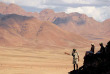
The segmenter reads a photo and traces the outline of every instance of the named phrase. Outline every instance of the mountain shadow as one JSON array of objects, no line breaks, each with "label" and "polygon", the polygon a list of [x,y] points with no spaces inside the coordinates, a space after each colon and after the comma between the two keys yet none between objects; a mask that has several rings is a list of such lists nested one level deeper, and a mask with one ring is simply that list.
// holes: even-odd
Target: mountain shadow
[{"label": "mountain shadow", "polygon": [[73,20],[72,16],[67,16],[69,17],[62,17],[64,18],[60,17],[56,18],[54,22],[53,23],[57,25],[63,24],[67,23],[66,24],[70,22],[74,23],[78,25],[84,25],[86,22],[87,21],[79,17],[79,20],[75,20],[75,17]]}]

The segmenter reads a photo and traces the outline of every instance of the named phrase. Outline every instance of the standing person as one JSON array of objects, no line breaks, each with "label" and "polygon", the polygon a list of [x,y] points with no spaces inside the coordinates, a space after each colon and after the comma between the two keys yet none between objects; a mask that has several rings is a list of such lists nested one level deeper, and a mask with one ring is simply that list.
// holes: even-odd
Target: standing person
[{"label": "standing person", "polygon": [[73,66],[75,71],[75,64],[77,69],[78,69],[78,67],[79,55],[76,50],[77,49],[73,49],[72,53],[73,59]]},{"label": "standing person", "polygon": [[94,53],[95,47],[93,43],[91,45],[91,50],[89,51],[93,52],[94,55]]}]

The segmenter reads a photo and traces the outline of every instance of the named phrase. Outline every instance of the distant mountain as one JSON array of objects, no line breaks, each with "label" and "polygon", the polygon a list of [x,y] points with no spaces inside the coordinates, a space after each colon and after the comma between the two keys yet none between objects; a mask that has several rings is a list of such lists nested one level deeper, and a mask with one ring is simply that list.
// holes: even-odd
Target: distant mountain
[{"label": "distant mountain", "polygon": [[2,2],[0,2],[0,13],[3,14],[16,14],[26,16],[31,16],[38,17],[38,13],[37,12],[33,13],[31,12],[27,12],[19,6],[15,4],[6,4]]},{"label": "distant mountain", "polygon": [[108,19],[103,22],[103,27],[106,31],[106,33],[104,33],[108,36],[110,36],[110,19]]},{"label": "distant mountain", "polygon": [[103,36],[106,40],[107,43],[107,40],[110,40],[110,19],[108,19],[103,22],[102,23],[102,34]]},{"label": "distant mountain", "polygon": [[45,21],[40,21],[35,18],[31,17],[22,16],[14,14],[8,14],[10,15],[5,15],[0,18],[0,45],[5,46],[36,46],[38,48],[47,47],[51,46],[52,47],[81,47],[88,46],[89,41],[83,38],[76,34],[67,32],[59,28],[59,27],[52,23]]},{"label": "distant mountain", "polygon": [[94,19],[87,16],[83,14],[79,14],[79,16],[77,12],[75,15],[75,12],[74,14],[66,17],[61,18],[57,18],[53,23],[57,24],[58,26],[67,31],[71,32],[75,32],[91,40],[91,39],[95,39],[96,38],[91,38],[87,36],[96,36],[100,35],[101,30],[100,29],[101,23],[94,20]]},{"label": "distant mountain", "polygon": [[10,4],[8,5],[4,3],[0,2],[0,13],[5,14],[20,14],[24,15],[25,12],[26,14],[25,10],[24,10],[20,7],[14,4]]},{"label": "distant mountain", "polygon": [[[91,17],[86,16],[85,14],[73,13],[67,14],[63,12],[59,13],[55,13],[53,10],[49,9],[46,9],[40,12],[41,13],[43,14],[40,14],[40,16],[43,15],[43,17],[40,17],[40,21],[41,20],[49,21],[55,24],[64,30],[71,32],[77,33],[78,34],[88,39],[93,41],[102,42],[106,43],[109,39],[108,40],[108,36],[106,36],[106,34],[110,34],[110,32],[106,31],[108,30],[110,30],[105,23],[101,22],[99,22],[95,20]],[[106,27],[106,30],[105,29]]]},{"label": "distant mountain", "polygon": [[0,3],[0,13],[3,14],[15,14],[25,16],[29,16],[34,17],[41,21],[47,21],[51,22],[55,24],[64,30],[67,30],[65,31],[76,33],[90,40],[95,41],[104,42],[102,41],[107,41],[110,39],[108,38],[110,34],[109,30],[110,30],[108,27],[109,27],[109,20],[107,23],[107,20],[103,22],[99,22],[95,20],[91,17],[86,16],[85,14],[73,13],[68,14],[63,12],[61,12],[57,13],[50,9],[45,9],[40,12],[41,13],[33,12],[35,13],[29,12],[27,12],[17,5],[13,4],[9,4],[9,5],[4,3]]}]

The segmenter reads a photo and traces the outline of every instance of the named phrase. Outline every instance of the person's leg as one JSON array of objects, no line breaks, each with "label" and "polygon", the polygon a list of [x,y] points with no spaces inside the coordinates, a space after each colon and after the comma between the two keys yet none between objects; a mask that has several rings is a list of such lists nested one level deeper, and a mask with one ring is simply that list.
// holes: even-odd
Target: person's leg
[{"label": "person's leg", "polygon": [[78,64],[76,64],[77,69],[78,71]]},{"label": "person's leg", "polygon": [[74,65],[74,71],[75,69],[75,63]]},{"label": "person's leg", "polygon": [[78,59],[76,59],[76,67],[78,71]]}]

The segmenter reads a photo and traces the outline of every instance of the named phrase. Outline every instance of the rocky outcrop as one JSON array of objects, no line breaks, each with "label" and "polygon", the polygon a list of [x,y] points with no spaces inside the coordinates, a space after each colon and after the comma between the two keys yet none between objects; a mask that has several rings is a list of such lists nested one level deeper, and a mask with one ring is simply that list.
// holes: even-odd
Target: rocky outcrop
[{"label": "rocky outcrop", "polygon": [[110,74],[110,41],[109,41],[106,46],[106,52],[104,53],[98,53],[90,55],[85,55],[84,60],[84,65],[83,66],[79,68],[80,69],[76,71],[72,71],[68,74]]}]

